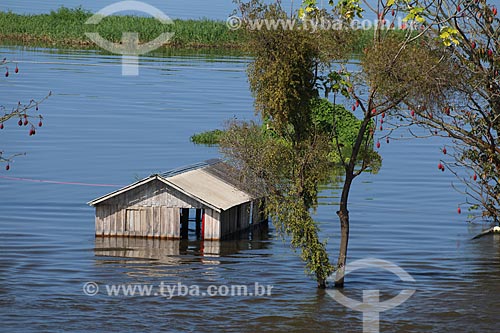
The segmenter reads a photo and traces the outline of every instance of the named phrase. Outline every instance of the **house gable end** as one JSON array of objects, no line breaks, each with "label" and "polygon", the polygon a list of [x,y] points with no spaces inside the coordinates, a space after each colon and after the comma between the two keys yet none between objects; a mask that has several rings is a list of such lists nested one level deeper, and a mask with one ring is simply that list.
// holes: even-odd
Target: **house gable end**
[{"label": "house gable end", "polygon": [[113,196],[96,204],[97,205],[112,205],[120,207],[146,206],[155,207],[195,208],[205,208],[203,204],[167,184],[162,180],[157,178],[150,181]]}]

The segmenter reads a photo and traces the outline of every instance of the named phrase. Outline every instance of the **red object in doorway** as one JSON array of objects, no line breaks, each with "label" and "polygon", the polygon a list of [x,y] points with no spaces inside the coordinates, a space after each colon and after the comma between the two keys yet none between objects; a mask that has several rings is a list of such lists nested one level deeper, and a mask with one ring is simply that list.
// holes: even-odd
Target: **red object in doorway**
[{"label": "red object in doorway", "polygon": [[204,253],[204,231],[205,213],[203,209],[202,211],[202,219],[201,224],[200,247],[200,253],[203,257]]}]

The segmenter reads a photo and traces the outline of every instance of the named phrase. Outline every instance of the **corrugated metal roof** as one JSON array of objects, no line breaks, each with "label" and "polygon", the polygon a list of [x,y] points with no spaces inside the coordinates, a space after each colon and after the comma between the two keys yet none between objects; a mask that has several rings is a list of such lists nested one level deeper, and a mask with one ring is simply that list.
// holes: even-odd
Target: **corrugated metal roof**
[{"label": "corrugated metal roof", "polygon": [[263,180],[256,177],[250,180],[247,178],[245,178],[249,176],[244,174],[240,170],[230,165],[219,160],[213,160],[211,164],[202,169],[207,172],[233,186],[249,194],[254,198],[261,198],[266,196],[265,189],[265,184]]},{"label": "corrugated metal roof", "polygon": [[213,208],[219,211],[226,210],[230,208],[252,200],[251,194],[244,190],[238,178],[238,174],[235,169],[218,159],[214,159],[174,169],[158,175],[154,175],[89,202],[89,204],[93,206],[105,201],[139,186],[145,185],[152,180],[157,179],[191,197],[196,200]]},{"label": "corrugated metal roof", "polygon": [[174,185],[198,200],[206,202],[220,210],[226,210],[230,208],[252,200],[250,195],[206,171],[204,168],[193,170],[170,177],[166,178],[166,181]]},{"label": "corrugated metal roof", "polygon": [[160,174],[161,176],[165,178],[173,176],[193,170],[199,169],[204,167],[223,162],[219,159],[211,159],[206,161],[192,164],[190,165],[184,166],[167,171]]}]

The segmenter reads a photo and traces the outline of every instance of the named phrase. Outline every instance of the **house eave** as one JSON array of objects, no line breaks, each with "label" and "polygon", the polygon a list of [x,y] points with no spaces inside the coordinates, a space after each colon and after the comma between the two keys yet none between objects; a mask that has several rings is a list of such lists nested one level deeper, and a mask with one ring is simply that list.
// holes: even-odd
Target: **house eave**
[{"label": "house eave", "polygon": [[96,205],[123,193],[140,186],[149,183],[149,182],[158,178],[156,175],[153,175],[126,186],[115,191],[109,193],[103,196],[97,198],[87,203],[88,205],[92,206],[96,206]]},{"label": "house eave", "polygon": [[134,183],[100,197],[93,200],[87,203],[89,205],[94,207],[99,204],[117,196],[138,187],[146,184],[154,180],[158,180],[183,194],[220,213],[224,210],[223,209],[215,206],[204,200],[192,194],[185,191],[181,188],[170,182],[166,179],[159,175],[152,175],[152,176],[145,178]]}]

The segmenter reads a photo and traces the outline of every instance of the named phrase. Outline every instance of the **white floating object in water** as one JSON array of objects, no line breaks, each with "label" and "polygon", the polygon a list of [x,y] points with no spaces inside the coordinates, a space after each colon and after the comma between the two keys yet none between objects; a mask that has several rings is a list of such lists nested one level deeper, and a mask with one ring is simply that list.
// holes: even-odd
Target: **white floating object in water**
[{"label": "white floating object in water", "polygon": [[488,234],[495,233],[500,233],[500,226],[496,226],[485,230],[480,233],[472,238],[472,239],[476,239]]}]

